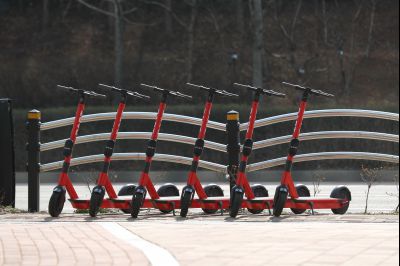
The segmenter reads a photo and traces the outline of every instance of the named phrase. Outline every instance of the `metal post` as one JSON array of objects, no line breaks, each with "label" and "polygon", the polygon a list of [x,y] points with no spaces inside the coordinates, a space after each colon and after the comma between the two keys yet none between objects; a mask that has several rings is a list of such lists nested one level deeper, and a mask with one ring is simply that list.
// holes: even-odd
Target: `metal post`
[{"label": "metal post", "polygon": [[28,157],[27,167],[28,175],[28,212],[38,212],[40,209],[40,170],[40,134],[41,114],[39,110],[33,110],[28,113],[27,127],[28,131],[28,141],[27,145]]},{"label": "metal post", "polygon": [[227,127],[226,125],[227,133],[227,139],[228,145],[227,143],[228,161],[228,177],[230,184],[231,189],[235,184],[236,176],[240,161],[240,130],[239,113],[235,111],[231,111],[227,113]]},{"label": "metal post", "polygon": [[11,100],[7,99],[0,99],[0,122],[1,120],[0,129],[0,205],[6,206],[10,206],[15,207],[15,164],[14,141],[14,132],[13,123],[12,108],[12,104]]}]

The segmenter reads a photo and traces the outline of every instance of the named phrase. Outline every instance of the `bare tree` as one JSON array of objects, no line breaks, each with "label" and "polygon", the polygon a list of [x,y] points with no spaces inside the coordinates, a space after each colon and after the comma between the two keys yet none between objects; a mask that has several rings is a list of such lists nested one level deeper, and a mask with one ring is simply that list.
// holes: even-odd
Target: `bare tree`
[{"label": "bare tree", "polygon": [[291,22],[289,29],[283,25],[283,24],[280,19],[279,12],[279,3],[275,0],[275,13],[274,18],[275,20],[278,24],[284,37],[285,37],[288,43],[290,52],[289,61],[294,70],[298,73],[299,73],[299,69],[296,62],[295,53],[297,48],[295,36],[296,29],[298,22],[299,16],[302,8],[303,2],[303,0],[298,0],[297,3],[295,13]]},{"label": "bare tree", "polygon": [[367,58],[369,58],[372,42],[373,36],[373,32],[375,24],[375,16],[376,10],[377,0],[370,0],[371,6],[370,21],[368,37],[367,46],[365,54]]},{"label": "bare tree", "polygon": [[171,36],[173,32],[172,19],[171,12],[168,10],[172,10],[172,0],[165,0],[165,4],[167,8],[167,9],[164,10],[165,16],[165,30],[167,34],[167,35]]},{"label": "bare tree", "polygon": [[326,180],[326,179],[323,175],[319,174],[314,174],[312,178],[313,186],[313,193],[315,198],[321,191],[320,186],[322,182]]},{"label": "bare tree", "polygon": [[244,34],[244,9],[243,0],[235,0],[236,11],[236,15],[237,31],[239,32],[240,36],[243,36]]},{"label": "bare tree", "polygon": [[42,9],[42,29],[43,31],[46,30],[49,24],[49,0],[43,0]]},{"label": "bare tree", "polygon": [[145,0],[140,0],[144,3],[154,5],[160,7],[169,12],[174,20],[181,26],[185,29],[188,35],[187,55],[186,58],[186,71],[187,75],[186,79],[189,83],[193,77],[193,65],[195,37],[195,25],[197,20],[198,6],[198,0],[185,0],[185,3],[190,6],[191,10],[189,22],[187,23],[183,20],[178,17],[169,6],[163,3],[157,1]]},{"label": "bare tree", "polygon": [[249,2],[251,15],[252,19],[253,29],[253,86],[262,87],[263,81],[263,61],[264,53],[263,24],[263,15],[262,0],[250,0]]},{"label": "bare tree", "polygon": [[95,11],[108,16],[114,19],[114,41],[115,63],[115,72],[114,77],[116,86],[121,86],[123,81],[123,68],[124,46],[124,21],[130,21],[124,16],[136,11],[137,10],[136,6],[125,11],[123,10],[122,3],[125,0],[109,0],[113,7],[113,12],[101,8],[93,5],[89,3],[84,0],[76,0],[81,4]]},{"label": "bare tree", "polygon": [[382,168],[375,168],[371,169],[363,166],[362,164],[361,175],[361,180],[366,183],[367,187],[366,198],[365,205],[365,209],[364,214],[367,214],[368,212],[368,204],[370,192],[371,189],[374,184],[379,181],[381,173]]},{"label": "bare tree", "polygon": [[347,53],[344,48],[345,46],[345,40],[341,37],[337,40],[337,45],[340,67],[342,83],[342,96],[349,96],[351,92],[351,88],[353,83],[355,71],[357,66],[359,63],[358,57],[356,52],[357,34],[357,28],[361,13],[364,6],[364,1],[355,1],[354,2],[356,6],[352,17],[352,21],[350,27],[350,39],[349,52]]}]

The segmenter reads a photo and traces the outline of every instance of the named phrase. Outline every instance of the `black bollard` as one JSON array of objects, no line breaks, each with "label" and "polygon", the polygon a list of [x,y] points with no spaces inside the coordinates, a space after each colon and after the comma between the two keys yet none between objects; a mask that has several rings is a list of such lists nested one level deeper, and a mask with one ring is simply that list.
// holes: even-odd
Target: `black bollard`
[{"label": "black bollard", "polygon": [[27,145],[28,157],[27,167],[28,175],[28,212],[38,212],[40,209],[39,200],[40,202],[40,137],[40,132],[41,114],[39,110],[33,110],[28,113],[27,127],[28,133],[28,141]]},{"label": "black bollard", "polygon": [[14,141],[14,132],[13,123],[12,108],[12,104],[11,100],[7,99],[0,99],[0,119],[1,123],[0,130],[0,205],[5,206],[10,206],[15,207],[15,164]]}]

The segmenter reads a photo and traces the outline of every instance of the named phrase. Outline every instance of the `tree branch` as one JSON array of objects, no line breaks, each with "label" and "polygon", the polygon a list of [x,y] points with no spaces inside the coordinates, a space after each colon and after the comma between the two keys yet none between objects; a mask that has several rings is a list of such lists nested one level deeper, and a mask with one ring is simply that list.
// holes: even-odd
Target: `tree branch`
[{"label": "tree branch", "polygon": [[171,14],[175,21],[179,22],[177,23],[179,24],[187,30],[189,30],[189,28],[184,21],[181,20],[168,6],[164,4],[159,2],[153,1],[139,0],[144,3],[153,5],[158,6],[166,10]]},{"label": "tree branch", "polygon": [[78,2],[87,7],[93,10],[106,15],[109,16],[114,17],[115,19],[115,15],[114,14],[99,8],[95,6],[90,4],[83,0],[77,0]]}]

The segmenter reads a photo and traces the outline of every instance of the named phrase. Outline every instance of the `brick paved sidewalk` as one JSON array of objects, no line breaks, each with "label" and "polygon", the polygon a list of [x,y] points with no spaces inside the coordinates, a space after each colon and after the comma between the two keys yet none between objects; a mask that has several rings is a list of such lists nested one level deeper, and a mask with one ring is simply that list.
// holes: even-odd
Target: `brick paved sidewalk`
[{"label": "brick paved sidewalk", "polygon": [[16,224],[11,223],[0,225],[0,265],[98,265],[148,265],[148,261],[143,253],[113,237],[99,225],[89,223],[85,224],[66,223]]},{"label": "brick paved sidewalk", "polygon": [[227,217],[196,215],[187,219],[152,213],[134,221],[126,215],[104,215],[92,220],[85,215],[66,215],[59,219],[49,218],[47,214],[38,214],[0,215],[0,265],[140,265],[150,265],[149,258],[134,246],[115,237],[103,227],[103,223],[116,223],[130,231],[133,235],[164,248],[183,265],[339,265],[399,265],[399,217],[394,215],[354,215],[336,216],[332,215],[300,216],[285,216],[279,220],[264,215],[256,216],[241,216],[236,221]]}]

